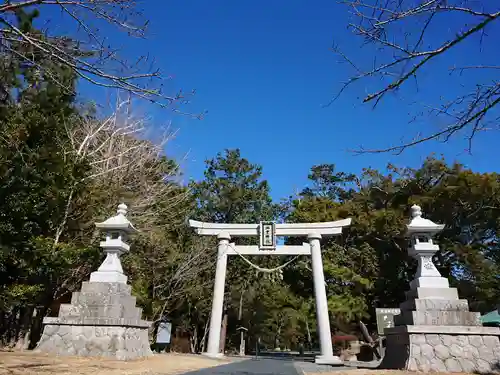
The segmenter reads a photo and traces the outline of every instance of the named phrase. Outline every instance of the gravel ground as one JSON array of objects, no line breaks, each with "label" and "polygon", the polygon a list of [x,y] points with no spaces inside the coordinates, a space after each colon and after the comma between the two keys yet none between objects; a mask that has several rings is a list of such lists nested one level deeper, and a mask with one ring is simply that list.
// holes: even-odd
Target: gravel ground
[{"label": "gravel ground", "polygon": [[[313,363],[265,358],[227,358],[219,360],[214,360],[198,355],[172,354],[159,354],[146,359],[125,362],[107,359],[72,357],[56,357],[30,352],[0,352],[0,375],[68,375],[72,374],[79,375],[175,375],[179,374],[192,375],[366,375],[409,375],[414,373],[403,371],[356,369],[345,367],[338,367],[320,366]],[[446,375],[436,373],[432,375]]]},{"label": "gravel ground", "polygon": [[0,375],[53,375],[68,375],[72,374],[79,375],[136,375],[149,374],[168,375],[181,374],[196,370],[228,363],[231,360],[215,360],[196,355],[168,354],[161,354],[145,359],[130,361],[121,361],[105,359],[74,357],[57,357],[29,352],[0,352]]}]

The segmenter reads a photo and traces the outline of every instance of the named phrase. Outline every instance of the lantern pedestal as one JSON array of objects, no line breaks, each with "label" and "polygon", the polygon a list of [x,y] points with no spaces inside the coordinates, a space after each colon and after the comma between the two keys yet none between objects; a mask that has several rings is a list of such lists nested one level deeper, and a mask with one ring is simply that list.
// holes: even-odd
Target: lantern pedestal
[{"label": "lantern pedestal", "polygon": [[498,339],[499,329],[495,327],[440,325],[405,325],[386,329],[386,353],[381,365],[382,368],[397,369],[403,369],[411,371],[448,373],[452,372],[473,373],[495,373],[496,366],[499,361],[500,344]]},{"label": "lantern pedestal", "polygon": [[67,355],[108,357],[120,360],[129,360],[149,356],[153,354],[150,348],[149,335],[150,322],[141,320],[142,310],[136,306],[136,298],[131,295],[131,286],[126,284],[127,278],[123,273],[119,257],[123,253],[129,251],[129,245],[124,242],[127,234],[135,230],[125,216],[127,207],[122,204],[118,210],[118,214],[102,223],[98,223],[97,227],[106,230],[106,240],[100,243],[106,254],[106,258],[97,271],[92,273],[89,282],[84,282],[80,292],[73,292],[70,304],[64,304],[60,306],[58,317],[46,317],[43,322],[44,330],[41,338],[37,346],[36,351],[59,355]]},{"label": "lantern pedestal", "polygon": [[495,327],[482,327],[479,313],[470,312],[467,300],[459,299],[457,289],[449,287],[448,279],[442,277],[432,261],[432,257],[440,247],[432,243],[432,236],[442,230],[444,226],[435,224],[429,220],[422,218],[420,207],[415,206],[411,209],[413,218],[408,227],[408,233],[411,237],[411,246],[408,253],[419,262],[415,279],[410,284],[410,289],[406,294],[407,300],[400,305],[401,314],[394,317],[395,327],[385,329],[386,341],[386,353],[381,364],[382,368],[427,372],[440,372],[493,373],[500,360],[500,329]]},{"label": "lantern pedestal", "polygon": [[148,333],[151,323],[141,320],[142,309],[135,306],[136,298],[131,295],[131,286],[124,283],[84,282],[81,291],[73,293],[71,303],[61,305],[58,317],[45,317],[44,322],[44,331],[35,351],[59,355],[66,355],[107,357],[122,360],[129,360],[149,356],[153,354],[150,348]]},{"label": "lantern pedestal", "polygon": [[[107,253],[106,258],[97,271],[91,273],[90,278],[90,282],[97,282],[120,283],[127,284],[127,276],[123,272],[123,271],[119,257],[121,255],[121,251],[114,251],[107,249]],[[104,243],[101,243],[102,248]]]}]

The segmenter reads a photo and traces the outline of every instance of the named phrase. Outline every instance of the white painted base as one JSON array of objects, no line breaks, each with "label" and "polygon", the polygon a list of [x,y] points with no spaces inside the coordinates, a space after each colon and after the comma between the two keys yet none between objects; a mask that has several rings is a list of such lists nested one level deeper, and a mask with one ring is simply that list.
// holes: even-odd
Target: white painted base
[{"label": "white painted base", "polygon": [[455,300],[459,300],[457,288],[418,288],[415,290],[411,290],[406,292],[407,297],[411,298],[428,299],[436,299]]},{"label": "white painted base", "polygon": [[222,353],[212,353],[204,352],[200,354],[206,357],[216,359],[220,359],[224,357],[224,354]]},{"label": "white painted base", "polygon": [[117,283],[127,283],[127,276],[126,276],[122,273],[115,271],[96,271],[91,273],[89,282],[96,282]]},{"label": "white painted base", "polygon": [[470,326],[439,326],[417,325],[404,325],[385,329],[384,332],[387,337],[387,335],[398,334],[404,332],[415,334],[439,334],[462,335],[472,335],[485,336],[487,335],[500,336],[500,328],[496,327]]},{"label": "white painted base", "polygon": [[321,365],[343,365],[344,362],[337,356],[328,356],[328,357],[319,355],[321,356],[315,356],[315,363]]},{"label": "white painted base", "polygon": [[418,288],[449,288],[449,282],[447,278],[441,277],[418,277],[410,282],[410,287],[412,290],[416,290]]}]

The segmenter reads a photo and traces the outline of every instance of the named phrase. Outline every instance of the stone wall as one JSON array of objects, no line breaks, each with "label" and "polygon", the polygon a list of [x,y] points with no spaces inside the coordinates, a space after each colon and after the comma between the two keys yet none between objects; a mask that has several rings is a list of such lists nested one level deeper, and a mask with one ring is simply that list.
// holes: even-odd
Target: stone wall
[{"label": "stone wall", "polygon": [[459,335],[447,334],[414,333],[403,332],[396,334],[388,335],[387,340],[392,352],[390,356],[385,357],[381,367],[386,368],[399,368],[412,371],[433,372],[448,372],[487,373],[498,372],[500,363],[500,340],[498,336],[490,335],[458,334]]},{"label": "stone wall", "polygon": [[148,337],[148,330],[140,327],[102,326],[60,325],[51,325],[49,324],[45,326],[43,335],[38,344],[37,350],[57,355],[70,355],[85,356],[110,357],[122,360],[127,360],[134,359],[151,355]]}]

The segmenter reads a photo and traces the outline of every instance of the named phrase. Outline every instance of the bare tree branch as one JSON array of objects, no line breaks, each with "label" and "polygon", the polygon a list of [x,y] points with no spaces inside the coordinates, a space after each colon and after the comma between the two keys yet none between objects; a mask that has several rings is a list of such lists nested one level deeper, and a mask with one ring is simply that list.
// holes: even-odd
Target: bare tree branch
[{"label": "bare tree branch", "polygon": [[[162,88],[169,77],[163,76],[160,71],[152,67],[152,60],[146,56],[142,56],[135,62],[122,58],[112,44],[108,33],[101,31],[107,24],[133,38],[144,38],[147,33],[148,22],[143,16],[135,0],[30,0],[16,1],[12,0],[0,5],[0,54],[14,54],[19,58],[27,62],[36,64],[34,56],[41,53],[48,59],[71,68],[82,79],[96,86],[124,91],[134,96],[179,113],[186,114],[179,106],[189,101],[189,96],[194,95],[194,91],[186,95],[182,91],[172,94],[165,93]],[[52,10],[56,8],[60,9],[62,17],[70,29],[57,35],[47,30],[43,32],[23,32],[15,23],[16,12],[22,10],[29,11],[36,8],[42,12],[46,9]],[[190,115],[199,118],[203,115]],[[48,72],[49,77],[54,75]]]},{"label": "bare tree branch", "polygon": [[[482,43],[485,35],[485,30],[500,19],[500,5],[492,6],[488,9],[480,2],[474,2],[467,0],[430,0],[419,2],[408,0],[349,0],[340,2],[348,6],[357,22],[348,24],[354,35],[374,47],[374,63],[370,68],[364,69],[335,44],[334,52],[353,69],[354,73],[341,87],[330,103],[332,103],[351,86],[372,79],[379,79],[375,84],[381,86],[365,96],[363,102],[373,102],[375,107],[386,94],[397,92],[405,87],[410,78],[417,78],[425,67],[430,66],[431,62],[441,56],[448,55],[450,50],[469,41],[476,35],[480,35]],[[447,69],[451,73],[468,71],[489,70],[491,79],[489,84],[478,78],[476,87],[470,92],[433,106],[426,105],[429,115],[445,119],[442,127],[427,134],[419,134],[411,140],[404,140],[398,145],[380,149],[366,149],[362,147],[354,152],[361,153],[403,152],[409,147],[432,140],[441,140],[445,142],[458,133],[467,132],[468,151],[471,150],[473,138],[481,131],[487,130],[493,121],[494,109],[500,101],[500,77],[496,72],[500,67],[489,63]],[[461,22],[451,38],[436,32],[429,33],[431,24],[443,24],[457,15],[461,16]]]},{"label": "bare tree branch", "polygon": [[183,216],[183,204],[189,196],[189,191],[180,189],[176,180],[179,175],[178,165],[161,161],[165,156],[165,147],[175,133],[170,130],[170,124],[165,127],[150,126],[146,117],[134,117],[130,112],[130,102],[127,100],[118,102],[115,113],[101,120],[90,118],[68,128],[69,136],[73,149],[64,152],[76,162],[86,162],[90,167],[88,173],[70,189],[63,221],[59,224],[55,235],[54,246],[58,243],[69,219],[73,221],[86,221],[77,216],[86,212],[73,212],[74,202],[73,194],[78,185],[84,184],[96,192],[107,190],[105,195],[97,193],[91,196],[99,200],[93,204],[99,207],[102,217],[91,217],[90,228],[95,220],[104,219],[113,211],[117,201],[125,201],[132,209],[131,215],[138,228],[146,230],[156,227],[161,215],[161,222],[177,223]]},{"label": "bare tree branch", "polygon": [[[196,237],[189,249],[174,248],[169,252],[165,252],[165,249],[159,249],[158,253],[167,255],[168,259],[164,259],[161,263],[174,265],[174,269],[168,275],[164,272],[158,275],[157,283],[154,288],[155,294],[162,303],[158,307],[154,313],[154,319],[158,320],[176,310],[179,303],[183,303],[186,295],[190,295],[190,290],[206,291],[211,289],[213,282],[212,277],[202,277],[208,273],[212,274],[215,270],[214,253],[215,246],[213,242],[206,238]],[[209,298],[210,294],[204,294],[204,297]]]}]

